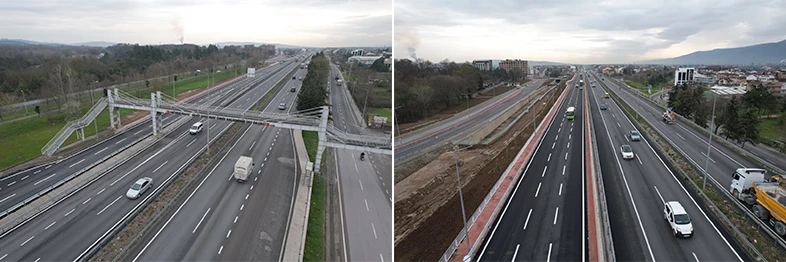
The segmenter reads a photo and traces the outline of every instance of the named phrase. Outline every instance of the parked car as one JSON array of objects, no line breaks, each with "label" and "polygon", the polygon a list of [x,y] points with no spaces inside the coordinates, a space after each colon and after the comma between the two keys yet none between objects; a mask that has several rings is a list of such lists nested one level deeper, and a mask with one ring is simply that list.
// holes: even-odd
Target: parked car
[{"label": "parked car", "polygon": [[628,145],[622,145],[621,148],[621,152],[623,159],[633,159],[634,157],[634,155],[632,147]]},{"label": "parked car", "polygon": [[193,124],[191,128],[189,129],[189,133],[193,135],[198,133],[202,131],[203,127],[204,124],[202,122],[198,122],[194,124]]},{"label": "parked car", "polygon": [[664,217],[670,225],[673,235],[677,237],[691,237],[693,234],[693,229],[690,217],[687,213],[682,205],[677,201],[669,201],[664,204]]},{"label": "parked car", "polygon": [[282,102],[282,103],[279,104],[278,109],[281,110],[285,110],[286,108],[286,104]]},{"label": "parked car", "polygon": [[152,178],[148,177],[144,177],[139,179],[133,184],[131,186],[127,192],[126,196],[131,199],[137,199],[149,189],[152,187]]},{"label": "parked car", "polygon": [[635,130],[631,130],[629,133],[630,140],[633,141],[639,141],[641,140],[641,136],[639,132]]},{"label": "parked car", "polygon": [[603,103],[599,105],[600,109],[601,110],[607,110],[607,104],[605,103]]}]

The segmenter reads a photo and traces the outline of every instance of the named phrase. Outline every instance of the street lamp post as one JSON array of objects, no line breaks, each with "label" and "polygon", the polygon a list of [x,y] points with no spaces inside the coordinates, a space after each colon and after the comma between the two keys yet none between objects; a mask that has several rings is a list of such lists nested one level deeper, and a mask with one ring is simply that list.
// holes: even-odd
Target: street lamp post
[{"label": "street lamp post", "polygon": [[[398,118],[395,114],[394,116],[394,119],[397,131],[398,131],[398,135],[399,141],[401,140],[400,127],[397,120],[398,120]],[[398,109],[404,106],[399,106],[394,108],[394,114],[397,113],[397,109]]]},{"label": "street lamp post", "polygon": [[21,94],[22,92],[23,100],[24,100],[23,105],[25,109],[25,113],[27,116],[28,112],[27,106],[26,102],[26,99],[24,94],[24,90],[20,90]]},{"label": "street lamp post", "polygon": [[463,198],[462,189],[459,170],[457,154],[459,147],[455,144],[453,144],[454,148],[454,158],[456,166],[456,170],[458,186],[458,190],[462,209],[462,213],[464,226],[464,230],[467,242],[467,254],[464,258],[464,262],[468,260],[470,251],[471,250],[470,237],[468,233],[467,221],[465,208]]},{"label": "street lamp post", "polygon": [[710,130],[709,131],[708,148],[706,156],[705,166],[704,171],[704,176],[702,188],[702,192],[704,192],[706,186],[706,182],[708,173],[708,166],[710,155],[712,138],[713,134],[712,129],[715,124],[714,125],[715,113],[715,107],[717,99],[717,95],[718,94],[713,91],[712,91],[714,95],[713,104],[713,108],[712,113]]},{"label": "street lamp post", "polygon": [[[362,115],[366,121],[368,119],[366,115],[366,107],[368,98],[370,91],[367,87],[366,90],[366,95],[364,101],[364,105]],[[367,125],[368,127],[368,122]]]}]

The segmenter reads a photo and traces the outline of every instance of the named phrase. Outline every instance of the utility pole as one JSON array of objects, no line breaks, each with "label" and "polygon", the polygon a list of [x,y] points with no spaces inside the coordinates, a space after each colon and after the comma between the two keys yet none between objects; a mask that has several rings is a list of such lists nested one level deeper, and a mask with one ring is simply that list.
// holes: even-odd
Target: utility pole
[{"label": "utility pole", "polygon": [[[704,176],[702,188],[702,192],[704,192],[706,186],[706,182],[708,173],[708,166],[710,155],[712,138],[713,134],[712,129],[710,129],[709,135],[708,148],[706,156],[705,167],[704,172]],[[713,106],[711,122],[711,124],[710,128],[714,127],[715,111],[715,107],[718,94],[713,91],[712,91],[714,95]]]}]

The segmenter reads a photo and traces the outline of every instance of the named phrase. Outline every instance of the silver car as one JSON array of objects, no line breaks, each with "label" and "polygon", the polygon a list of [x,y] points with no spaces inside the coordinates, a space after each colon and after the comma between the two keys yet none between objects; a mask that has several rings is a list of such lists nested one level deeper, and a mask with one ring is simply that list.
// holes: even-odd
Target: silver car
[{"label": "silver car", "polygon": [[635,130],[631,130],[629,134],[630,140],[633,141],[639,141],[641,140],[641,136],[639,132]]},{"label": "silver car", "polygon": [[623,159],[632,159],[634,158],[634,154],[631,146],[627,145],[622,145],[621,148],[621,152]]},{"label": "silver car", "polygon": [[152,178],[146,177],[138,179],[134,184],[133,183],[127,192],[126,196],[131,199],[136,199],[138,198],[149,189],[152,187]]},{"label": "silver car", "polygon": [[279,110],[285,110],[286,108],[286,104],[284,103],[280,103],[278,107]]}]

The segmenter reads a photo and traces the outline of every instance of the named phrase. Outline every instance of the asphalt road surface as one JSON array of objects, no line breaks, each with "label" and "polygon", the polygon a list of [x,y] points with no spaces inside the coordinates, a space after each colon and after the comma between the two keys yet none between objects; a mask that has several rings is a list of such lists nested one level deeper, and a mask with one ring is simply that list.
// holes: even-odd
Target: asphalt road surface
[{"label": "asphalt road surface", "polygon": [[[583,103],[582,90],[568,86],[568,92],[532,157],[516,187],[504,207],[500,216],[494,223],[489,234],[480,246],[480,250],[475,259],[483,261],[513,261],[517,260],[560,261],[578,261],[586,259],[586,225],[584,187],[585,176],[583,140],[585,129],[583,123]],[[567,120],[565,114],[569,106],[576,106],[575,120]]]},{"label": "asphalt road surface", "polygon": [[[82,259],[84,254],[134,209],[142,208],[154,191],[160,190],[164,181],[172,179],[185,168],[188,161],[197,157],[199,151],[204,150],[208,129],[212,135],[227,128],[229,123],[225,121],[206,121],[205,130],[197,135],[189,135],[187,131],[192,123],[201,120],[194,118],[140,154],[95,181],[14,230],[0,236],[0,259],[15,261],[31,261],[39,259],[45,261]],[[241,108],[249,107],[278,81],[270,79],[256,86],[243,95],[254,97],[254,101],[241,98],[234,101],[230,106]],[[125,197],[128,187],[139,178],[144,176],[152,177],[154,187],[139,199],[131,200]],[[279,79],[295,66],[295,62],[272,65],[269,69],[257,73],[257,78],[272,74],[273,70],[283,68],[277,75]],[[221,89],[229,90],[238,86],[228,86]],[[211,136],[211,140],[215,141],[215,136]]]},{"label": "asphalt road surface", "polygon": [[[730,236],[704,205],[696,203],[701,199],[690,193],[653,148],[646,137],[639,141],[631,141],[628,135],[630,131],[636,129],[620,108],[611,99],[602,97],[605,91],[601,86],[589,89],[589,100],[596,138],[598,143],[599,158],[609,210],[610,225],[617,259],[623,261],[719,261],[743,260],[745,255]],[[663,215],[664,201],[679,201],[690,215],[694,229],[694,237],[681,239],[674,236]],[[635,155],[634,159],[623,160],[619,148],[625,144],[631,146]],[[601,111],[599,107],[601,103],[607,104],[609,109]]]},{"label": "asphalt road surface", "polygon": [[[245,125],[239,138],[227,152],[219,155],[221,159],[209,172],[183,203],[161,223],[136,246],[127,259],[134,261],[152,261],[156,260],[179,261],[229,260],[258,261],[280,260],[287,228],[298,175],[293,140],[290,130],[256,125]],[[290,66],[274,79],[288,82],[264,107],[265,112],[279,112],[278,103],[286,103],[288,110],[292,112],[295,93],[289,91],[291,87],[300,85],[299,80],[283,79],[290,71]],[[238,183],[232,177],[235,163],[240,156],[251,156],[254,160],[254,170],[247,183]],[[267,93],[279,81],[272,81],[263,93]],[[306,69],[297,69],[296,77],[305,75]],[[252,96],[251,100],[255,101],[262,97]]]},{"label": "asphalt road surface", "polygon": [[[392,156],[377,154],[367,153],[364,162],[358,158],[361,152],[336,148],[336,157],[325,161],[335,161],[338,171],[338,177],[341,207],[343,218],[344,243],[346,247],[348,261],[392,261],[392,191]],[[378,131],[364,129],[354,116],[351,105],[353,101],[344,89],[347,85],[341,86],[336,85],[335,75],[340,74],[337,67],[331,64],[330,84],[331,88],[330,99],[332,107],[333,125],[340,129],[349,133],[358,134]]]},{"label": "asphalt road surface", "polygon": [[527,84],[521,88],[511,90],[506,93],[493,98],[494,102],[481,106],[470,108],[471,112],[467,114],[459,114],[431,125],[396,138],[395,143],[396,159],[397,163],[415,156],[421,152],[425,152],[436,147],[448,144],[454,139],[460,138],[461,135],[465,135],[474,130],[477,126],[482,124],[486,121],[527,96],[536,88],[539,87],[544,80],[540,79]]}]

